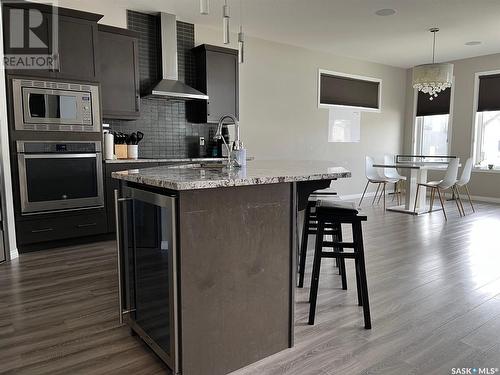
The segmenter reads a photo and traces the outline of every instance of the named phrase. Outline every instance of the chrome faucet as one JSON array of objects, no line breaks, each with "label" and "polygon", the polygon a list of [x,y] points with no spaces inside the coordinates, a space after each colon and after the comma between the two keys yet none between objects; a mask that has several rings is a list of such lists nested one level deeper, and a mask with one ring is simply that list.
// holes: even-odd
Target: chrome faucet
[{"label": "chrome faucet", "polygon": [[219,119],[217,131],[214,137],[214,140],[222,139],[223,143],[227,150],[228,155],[227,160],[228,167],[234,166],[235,162],[232,151],[222,134],[222,128],[225,120],[230,119],[235,126],[236,133],[235,140],[233,146],[233,150],[239,150],[243,147],[240,138],[239,123],[235,116],[230,114],[226,114],[228,115],[224,115]]}]

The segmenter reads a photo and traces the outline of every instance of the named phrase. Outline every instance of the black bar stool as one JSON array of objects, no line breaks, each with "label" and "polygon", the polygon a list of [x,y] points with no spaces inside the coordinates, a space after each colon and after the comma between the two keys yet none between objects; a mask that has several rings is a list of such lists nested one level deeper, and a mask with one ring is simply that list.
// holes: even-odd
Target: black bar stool
[{"label": "black bar stool", "polygon": [[[366,329],[371,329],[371,322],[367,282],[365,264],[362,231],[362,222],[367,220],[366,216],[359,215],[353,204],[349,204],[329,201],[318,201],[316,204],[316,212],[317,224],[315,248],[310,295],[310,303],[309,324],[314,325],[321,263],[321,258],[333,258],[343,261],[346,259],[354,259],[355,261],[358,301],[359,306],[363,306],[365,326]],[[349,224],[352,226],[353,242],[343,242],[341,234],[342,230],[341,224]],[[324,241],[325,229],[329,225],[335,227],[339,232],[333,241]],[[333,251],[323,251],[324,247],[329,248],[333,248]],[[345,252],[344,249],[353,249],[353,252]],[[343,273],[345,278],[345,267]]]},{"label": "black bar stool", "polygon": [[[298,271],[299,277],[298,287],[302,288],[304,284],[305,265],[306,261],[308,239],[309,235],[316,235],[317,229],[317,218],[315,210],[316,204],[316,200],[309,200],[304,215],[304,222],[302,234],[300,250],[299,267]],[[336,236],[338,241],[341,241],[341,231],[330,223],[325,223],[324,235],[329,235]],[[342,277],[342,283],[343,289],[347,289],[347,282],[344,270],[345,266],[344,260],[340,261],[337,258],[336,262],[336,266],[339,267],[339,273]]]}]

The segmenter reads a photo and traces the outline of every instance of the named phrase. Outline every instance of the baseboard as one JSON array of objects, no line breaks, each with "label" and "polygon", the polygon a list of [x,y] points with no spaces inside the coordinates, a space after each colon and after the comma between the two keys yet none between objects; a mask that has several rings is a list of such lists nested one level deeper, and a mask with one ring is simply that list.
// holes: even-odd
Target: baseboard
[{"label": "baseboard", "polygon": [[[473,201],[487,202],[490,203],[500,203],[500,198],[490,197],[478,196],[472,195],[471,197]],[[461,193],[462,199],[464,199],[464,198]]]},{"label": "baseboard", "polygon": [[[485,202],[490,203],[495,203],[500,204],[500,198],[491,197],[479,196],[472,195],[471,197],[473,201]],[[356,200],[361,198],[362,194],[361,193],[357,194],[345,195],[339,194],[339,198],[343,200]],[[367,192],[365,195],[365,199],[368,197],[373,197],[375,194],[375,192]],[[446,199],[450,199],[452,196],[452,194],[448,192],[445,195]],[[466,196],[463,194],[461,194],[462,200],[466,199]],[[428,191],[427,190],[427,194],[428,198],[430,196],[430,192]]]}]

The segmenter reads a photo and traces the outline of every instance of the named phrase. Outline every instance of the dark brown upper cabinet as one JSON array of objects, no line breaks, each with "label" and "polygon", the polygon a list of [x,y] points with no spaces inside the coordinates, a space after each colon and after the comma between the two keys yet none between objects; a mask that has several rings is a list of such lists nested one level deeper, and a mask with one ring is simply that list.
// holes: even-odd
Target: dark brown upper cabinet
[{"label": "dark brown upper cabinet", "polygon": [[98,51],[100,66],[100,75],[102,107],[103,117],[109,119],[133,119],[139,117],[140,111],[140,103],[138,57],[138,34],[130,30],[107,26],[99,25],[98,30]]},{"label": "dark brown upper cabinet", "polygon": [[92,20],[63,16],[59,16],[59,47],[58,51],[59,57],[59,67],[55,70],[54,74],[56,78],[81,80],[88,81],[97,81],[98,73],[98,66],[96,53],[97,39],[97,18]]},{"label": "dark brown upper cabinet", "polygon": [[231,114],[239,118],[239,75],[238,52],[237,50],[204,44],[193,49],[196,67],[196,77],[195,88],[209,96],[209,101],[195,100],[187,102],[187,113],[189,121],[197,123],[217,123],[222,115]]},{"label": "dark brown upper cabinet", "polygon": [[[27,2],[7,3],[3,8],[4,41],[5,54],[26,54],[30,55],[39,54],[47,55],[54,54],[59,58],[59,64],[53,69],[7,69],[7,73],[19,75],[39,76],[49,78],[96,82],[98,74],[97,57],[95,53],[97,42],[97,21],[101,19],[102,15],[62,8],[57,8],[57,24],[51,7],[43,4],[36,4]],[[40,11],[42,16],[42,21],[40,26],[32,30],[45,47],[36,48],[24,47],[11,47],[11,20],[15,20],[14,12],[19,14],[19,10],[23,10],[25,22],[30,9],[36,9]],[[53,33],[57,29],[57,38],[53,38]],[[25,36],[24,44],[28,43]],[[54,46],[54,40],[58,42]]]}]

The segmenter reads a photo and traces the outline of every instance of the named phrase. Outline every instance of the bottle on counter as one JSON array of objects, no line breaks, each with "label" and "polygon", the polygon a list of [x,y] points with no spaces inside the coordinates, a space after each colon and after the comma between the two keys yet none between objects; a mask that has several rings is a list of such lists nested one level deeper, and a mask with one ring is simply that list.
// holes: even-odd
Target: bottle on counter
[{"label": "bottle on counter", "polygon": [[113,160],[114,158],[114,133],[108,130],[104,130],[104,156],[105,160]]}]

